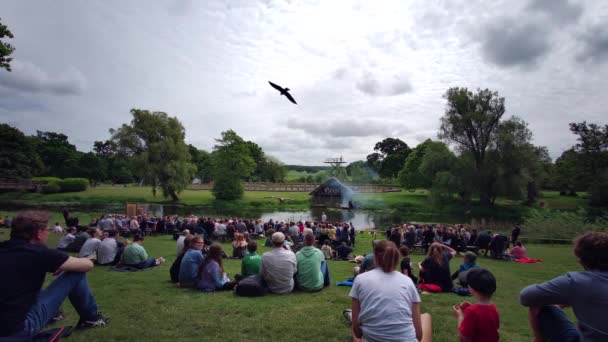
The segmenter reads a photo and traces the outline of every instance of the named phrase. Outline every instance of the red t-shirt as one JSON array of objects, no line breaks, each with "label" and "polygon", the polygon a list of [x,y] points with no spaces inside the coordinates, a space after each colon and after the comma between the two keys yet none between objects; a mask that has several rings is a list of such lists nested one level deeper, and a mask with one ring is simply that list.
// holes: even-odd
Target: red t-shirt
[{"label": "red t-shirt", "polygon": [[458,329],[461,335],[468,338],[473,342],[490,342],[499,341],[499,335],[498,331],[499,327],[499,314],[494,304],[489,305],[473,304],[475,305],[468,306],[465,311],[465,317]]}]

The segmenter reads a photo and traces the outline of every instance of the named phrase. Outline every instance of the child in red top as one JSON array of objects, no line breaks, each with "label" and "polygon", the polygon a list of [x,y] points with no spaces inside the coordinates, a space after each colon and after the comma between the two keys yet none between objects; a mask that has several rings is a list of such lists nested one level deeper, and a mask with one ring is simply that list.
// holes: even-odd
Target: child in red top
[{"label": "child in red top", "polygon": [[499,314],[495,305],[491,303],[491,298],[496,289],[496,281],[492,273],[487,270],[480,268],[475,268],[468,271],[467,278],[468,286],[471,293],[476,299],[477,304],[472,304],[468,302],[464,302],[459,305],[454,305],[453,308],[454,313],[458,320],[458,329],[461,342],[490,342],[499,341]]}]

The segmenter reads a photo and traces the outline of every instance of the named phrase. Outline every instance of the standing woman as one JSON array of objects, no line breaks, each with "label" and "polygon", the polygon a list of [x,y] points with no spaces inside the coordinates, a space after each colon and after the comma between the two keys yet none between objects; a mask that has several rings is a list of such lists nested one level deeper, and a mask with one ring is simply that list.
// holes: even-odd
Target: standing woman
[{"label": "standing woman", "polygon": [[210,292],[218,290],[231,290],[236,286],[236,282],[231,282],[224,271],[222,260],[222,245],[216,242],[211,245],[211,246],[203,262],[200,267],[198,280],[196,286],[197,289],[201,291]]},{"label": "standing woman", "polygon": [[352,299],[352,324],[353,340],[372,341],[423,341],[430,341],[430,330],[431,318],[429,314],[420,315],[420,297],[415,286],[410,278],[396,270],[399,259],[399,251],[392,241],[382,240],[375,245],[374,252],[374,259],[376,267],[372,270],[358,275],[355,279],[349,295]]}]

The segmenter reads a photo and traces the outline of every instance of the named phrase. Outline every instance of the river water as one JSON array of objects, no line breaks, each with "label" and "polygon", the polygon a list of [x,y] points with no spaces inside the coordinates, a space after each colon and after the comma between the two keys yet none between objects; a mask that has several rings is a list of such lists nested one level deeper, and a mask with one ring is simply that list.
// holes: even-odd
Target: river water
[{"label": "river water", "polygon": [[[323,213],[327,215],[329,222],[351,222],[358,231],[368,228],[385,228],[393,224],[406,222],[417,223],[441,223],[450,224],[478,222],[491,220],[491,218],[478,217],[462,214],[415,213],[395,210],[380,210],[376,211],[321,208],[312,207],[308,210],[296,211],[235,210],[227,211],[215,208],[199,206],[170,205],[150,204],[148,209],[151,215],[169,215],[176,214],[182,216],[191,215],[217,217],[237,217],[253,219],[260,218],[265,221],[271,220],[302,221],[320,221]],[[69,205],[69,210],[73,212],[125,214],[125,206],[118,204],[101,205],[97,204],[82,204],[80,205]],[[34,208],[52,211],[62,211],[64,207],[59,204],[53,205],[39,205]],[[2,210],[17,210],[25,208],[17,206],[2,206]]]}]

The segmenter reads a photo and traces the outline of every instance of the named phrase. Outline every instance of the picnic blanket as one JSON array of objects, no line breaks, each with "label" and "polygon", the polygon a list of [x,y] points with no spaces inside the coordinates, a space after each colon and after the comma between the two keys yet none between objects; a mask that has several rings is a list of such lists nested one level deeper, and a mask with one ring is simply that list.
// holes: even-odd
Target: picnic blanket
[{"label": "picnic blanket", "polygon": [[348,278],[347,280],[340,282],[335,285],[339,286],[345,286],[352,287],[353,285],[354,278]]},{"label": "picnic blanket", "polygon": [[514,259],[513,261],[521,263],[535,263],[542,262],[542,260],[541,259],[527,258],[520,258],[518,259]]}]

